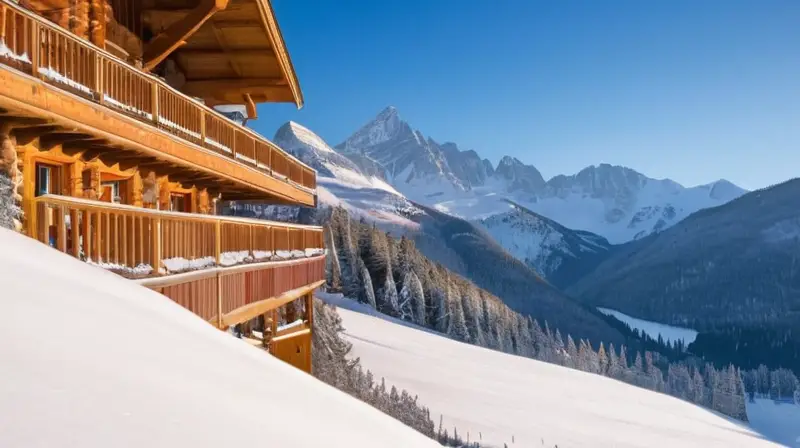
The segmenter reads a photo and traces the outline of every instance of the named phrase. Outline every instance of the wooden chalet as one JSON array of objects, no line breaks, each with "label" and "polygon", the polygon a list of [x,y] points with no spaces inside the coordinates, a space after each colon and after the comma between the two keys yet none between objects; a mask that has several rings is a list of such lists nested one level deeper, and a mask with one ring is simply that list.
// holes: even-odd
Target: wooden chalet
[{"label": "wooden chalet", "polygon": [[132,279],[167,296],[220,329],[241,328],[247,334],[263,334],[261,341],[273,354],[309,372],[311,364],[312,291],[323,283],[324,273],[323,236],[320,228],[216,215],[221,200],[256,200],[275,204],[316,206],[316,172],[266,139],[218,110],[222,107],[241,109],[244,120],[256,119],[258,102],[288,102],[303,106],[302,93],[269,0],[0,0],[0,169],[17,185],[16,199],[24,211],[19,230],[62,252]]}]

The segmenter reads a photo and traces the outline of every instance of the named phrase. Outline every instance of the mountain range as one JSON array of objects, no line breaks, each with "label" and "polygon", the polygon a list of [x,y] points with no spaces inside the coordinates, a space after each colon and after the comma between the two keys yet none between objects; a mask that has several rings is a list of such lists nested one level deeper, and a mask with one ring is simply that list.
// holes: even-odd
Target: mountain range
[{"label": "mountain range", "polygon": [[600,235],[616,245],[664,230],[697,210],[723,204],[738,197],[747,191],[724,179],[704,185],[688,188],[668,179],[659,180],[650,178],[630,168],[605,164],[588,167],[573,175],[558,175],[546,181],[536,166],[528,165],[511,156],[502,156],[496,166],[472,150],[462,150],[454,143],[439,143],[402,120],[396,108],[388,107],[335,148],[361,168],[379,177],[408,199],[449,214],[471,220],[484,218],[510,210],[508,199],[569,228],[587,231]]},{"label": "mountain range", "polygon": [[662,232],[620,247],[589,274],[567,289],[569,293],[592,305],[611,308],[642,318],[670,324],[677,324],[706,331],[729,325],[753,327],[797,329],[800,325],[800,195],[800,179],[795,179],[775,186],[747,194],[722,206],[698,211],[673,227]]},{"label": "mountain range", "polygon": [[[276,143],[317,170],[319,198],[323,205],[344,207],[353,216],[371,220],[394,235],[402,234],[412,239],[422,254],[452,271],[469,279],[478,286],[502,299],[512,310],[533,316],[564,332],[599,343],[600,341],[620,343],[625,339],[618,330],[611,327],[599,313],[572,300],[548,282],[522,261],[512,256],[489,235],[480,225],[409,200],[393,188],[385,177],[372,175],[350,157],[343,157],[307,128],[295,123],[287,123],[278,130],[274,139]],[[255,215],[275,219],[285,218],[303,222],[302,216],[288,215],[278,206],[254,211]]]},{"label": "mountain range", "polygon": [[[561,175],[545,180],[537,168],[510,156],[501,157],[496,166],[473,150],[462,151],[455,143],[438,143],[402,120],[396,108],[389,107],[334,148],[312,131],[297,123],[287,122],[277,132],[273,141],[318,171],[319,197],[324,204],[344,206],[353,214],[379,223],[383,228],[401,233],[418,229],[426,214],[423,207],[474,222],[481,227],[508,252],[557,287],[567,287],[603,260],[614,246],[663,231],[697,210],[722,204],[741,195],[744,190],[725,180],[687,189],[674,181],[652,179],[629,168],[604,164],[588,167],[573,175]],[[436,251],[437,258],[451,261],[453,270],[459,271],[459,257],[440,246]]]}]

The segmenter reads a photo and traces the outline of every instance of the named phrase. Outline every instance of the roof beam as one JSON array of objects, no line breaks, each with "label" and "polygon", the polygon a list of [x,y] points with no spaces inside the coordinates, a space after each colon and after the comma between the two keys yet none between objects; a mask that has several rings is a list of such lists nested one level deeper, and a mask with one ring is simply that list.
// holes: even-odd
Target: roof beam
[{"label": "roof beam", "polygon": [[237,79],[232,79],[191,80],[186,82],[182,89],[183,92],[191,96],[203,97],[208,96],[209,92],[224,94],[233,94],[242,95],[256,93],[262,93],[272,90],[285,90],[284,88],[278,89],[274,87],[282,87],[286,85],[285,81],[281,78],[245,78]]},{"label": "roof beam", "polygon": [[226,45],[222,50],[198,49],[181,49],[179,53],[180,57],[204,59],[205,58],[216,58],[223,55],[236,60],[250,60],[256,58],[262,59],[267,58],[274,60],[276,59],[270,48],[255,49],[257,48],[236,50],[228,49]]},{"label": "roof beam", "polygon": [[199,5],[150,41],[145,47],[143,55],[143,68],[148,71],[154,68],[170,54],[180,46],[192,35],[215,13],[226,8],[228,4],[228,0],[202,0]]},{"label": "roof beam", "polygon": [[245,102],[247,114],[247,120],[254,120],[258,118],[257,110],[256,105],[252,98],[250,94],[246,94],[243,96]]}]

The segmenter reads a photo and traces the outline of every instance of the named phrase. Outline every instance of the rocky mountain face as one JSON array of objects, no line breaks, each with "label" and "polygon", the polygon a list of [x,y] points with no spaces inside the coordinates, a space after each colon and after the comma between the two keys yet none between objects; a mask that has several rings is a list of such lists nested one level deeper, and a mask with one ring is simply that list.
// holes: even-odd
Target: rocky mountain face
[{"label": "rocky mountain face", "polygon": [[492,238],[512,255],[529,266],[556,287],[563,288],[573,283],[588,273],[613,253],[613,247],[605,238],[589,232],[569,229],[518,204],[512,203],[513,207],[510,211],[479,220],[478,224],[486,230]]},{"label": "rocky mountain face", "polygon": [[[796,179],[762,190],[751,192],[722,206],[696,212],[678,224],[662,232],[622,246],[590,274],[568,289],[569,293],[592,305],[612,308],[634,316],[665,323],[688,326],[702,331],[725,325],[798,328],[800,322],[800,180]],[[708,187],[709,192],[731,187],[722,184]]]},{"label": "rocky mountain face", "polygon": [[506,198],[569,228],[584,230],[601,235],[616,245],[664,230],[697,210],[723,204],[743,194],[744,190],[724,180],[688,189],[669,179],[655,180],[628,168],[606,164],[588,167],[573,175],[558,175],[546,181],[536,167],[509,156],[502,157],[496,167],[473,151],[461,151],[455,143],[437,143],[403,121],[394,107],[389,107],[335,148],[353,159],[368,160],[383,168],[386,181],[408,198],[443,212],[470,220],[484,218],[509,211]]},{"label": "rocky mountain face", "polygon": [[505,182],[505,191],[510,193],[517,192],[535,194],[541,191],[545,187],[546,183],[540,172],[534,166],[526,165],[516,158],[505,156],[500,161],[494,172],[494,177]]},{"label": "rocky mountain face", "polygon": [[[279,128],[273,140],[279,146],[318,171],[318,196],[321,203],[328,206],[345,205],[354,216],[365,217],[383,224],[386,229],[418,226],[410,218],[419,213],[419,209],[384,180],[384,169],[370,158],[356,154],[343,155],[334,150],[321,138],[308,128],[293,122],[288,122]],[[285,212],[283,207],[256,207],[255,216],[279,218]]]}]

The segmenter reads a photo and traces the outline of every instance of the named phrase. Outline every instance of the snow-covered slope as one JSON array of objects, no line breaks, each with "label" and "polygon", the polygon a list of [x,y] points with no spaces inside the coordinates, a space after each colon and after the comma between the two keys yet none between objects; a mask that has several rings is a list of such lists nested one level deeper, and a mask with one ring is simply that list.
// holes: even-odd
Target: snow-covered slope
[{"label": "snow-covered slope", "polygon": [[382,223],[412,228],[417,226],[409,219],[419,212],[413,204],[384,180],[381,173],[370,165],[370,159],[361,157],[354,160],[336,152],[320,137],[306,127],[294,122],[288,122],[278,129],[274,138],[276,144],[318,171],[318,180],[319,200],[326,205],[341,205],[347,208],[356,216],[363,216]]},{"label": "snow-covered slope", "polygon": [[554,447],[703,447],[760,447],[777,446],[746,426],[676,398],[638,388],[607,378],[465,344],[428,332],[340,308],[347,337],[354,347],[353,354],[386,380],[419,394],[420,400],[430,407],[433,416],[443,415],[445,428],[456,428],[463,437],[469,432],[470,440],[482,440],[487,446]]},{"label": "snow-covered slope", "polygon": [[583,230],[598,234],[615,244],[639,238],[671,226],[695,211],[723,204],[743,194],[744,190],[725,180],[690,188],[686,188],[669,179],[660,180],[649,178],[629,168],[604,164],[588,167],[573,175],[558,175],[546,181],[535,167],[508,156],[502,158],[496,167],[473,151],[462,151],[453,143],[437,143],[403,121],[394,107],[389,107],[335,148],[342,152],[367,157],[384,168],[386,179],[393,187],[411,200],[466,219],[480,219],[509,210],[504,199],[510,199],[569,228]]},{"label": "snow-covered slope", "polygon": [[612,247],[604,237],[588,232],[569,229],[552,220],[531,211],[517,204],[510,203],[514,209],[478,221],[481,226],[502,246],[514,257],[524,262],[557,287],[562,287],[572,283],[605,259]]},{"label": "snow-covered slope", "polygon": [[439,445],[379,411],[214,328],[170,300],[118,276],[80,262],[21,235],[0,228],[0,270],[2,277],[3,318],[0,327],[0,446],[9,448],[56,447],[197,447],[249,446],[261,442],[280,447],[433,447]]}]

